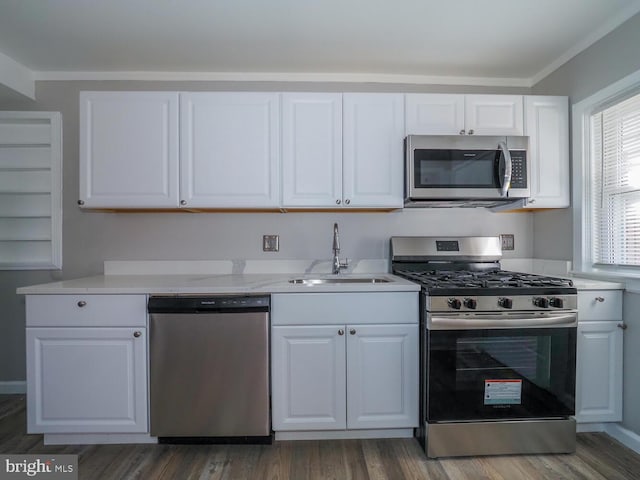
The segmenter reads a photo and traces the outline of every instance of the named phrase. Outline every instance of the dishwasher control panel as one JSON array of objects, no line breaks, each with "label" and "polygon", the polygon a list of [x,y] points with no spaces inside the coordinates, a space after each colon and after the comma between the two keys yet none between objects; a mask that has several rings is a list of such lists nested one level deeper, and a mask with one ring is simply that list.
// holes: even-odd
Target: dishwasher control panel
[{"label": "dishwasher control panel", "polygon": [[263,295],[258,296],[246,295],[239,295],[235,296],[153,296],[149,298],[148,307],[149,313],[206,313],[220,311],[236,311],[240,310],[263,311],[268,311],[270,304],[270,297]]}]

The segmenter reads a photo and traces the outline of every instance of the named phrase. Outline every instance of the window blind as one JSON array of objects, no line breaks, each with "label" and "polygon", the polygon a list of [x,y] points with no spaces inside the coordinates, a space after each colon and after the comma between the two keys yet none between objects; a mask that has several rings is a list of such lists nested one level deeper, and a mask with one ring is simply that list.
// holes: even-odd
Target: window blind
[{"label": "window blind", "polygon": [[595,264],[630,266],[640,266],[640,93],[605,109],[591,116],[591,161],[592,183],[591,187],[592,237],[592,257]]},{"label": "window blind", "polygon": [[61,117],[57,112],[0,112],[0,270],[37,269],[60,269],[62,262],[62,227],[61,180],[62,176]]}]

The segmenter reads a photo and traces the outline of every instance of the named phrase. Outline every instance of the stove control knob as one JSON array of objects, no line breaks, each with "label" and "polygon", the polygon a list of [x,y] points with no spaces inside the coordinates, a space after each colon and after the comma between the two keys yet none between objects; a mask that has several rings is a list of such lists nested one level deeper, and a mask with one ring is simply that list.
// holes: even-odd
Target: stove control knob
[{"label": "stove control knob", "polygon": [[455,298],[449,298],[447,304],[448,302],[449,307],[454,309],[459,310],[461,307],[461,302],[459,299]]},{"label": "stove control knob", "polygon": [[513,303],[512,299],[504,297],[498,299],[498,306],[508,309],[512,309],[513,305]]},{"label": "stove control knob", "polygon": [[464,301],[464,306],[467,308],[472,309],[476,309],[477,307],[477,302],[475,299],[471,298],[465,298]]},{"label": "stove control knob", "polygon": [[554,297],[550,299],[550,305],[555,308],[563,308],[564,304],[564,302],[562,298]]},{"label": "stove control knob", "polygon": [[543,297],[536,297],[534,298],[533,299],[533,305],[542,308],[548,308],[549,306],[549,301],[547,298]]}]

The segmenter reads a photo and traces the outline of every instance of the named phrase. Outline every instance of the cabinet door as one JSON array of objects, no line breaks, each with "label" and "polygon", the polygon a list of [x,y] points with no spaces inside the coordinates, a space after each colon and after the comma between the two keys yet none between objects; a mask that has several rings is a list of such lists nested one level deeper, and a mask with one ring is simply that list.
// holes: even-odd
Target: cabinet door
[{"label": "cabinet door", "polygon": [[177,207],[178,200],[178,92],[80,92],[80,201],[83,207],[128,208]]},{"label": "cabinet door", "polygon": [[400,94],[388,94],[344,93],[343,98],[344,117],[343,140],[343,204],[348,207],[366,207],[399,208],[403,206],[404,165],[403,158],[404,124],[404,96]]},{"label": "cabinet door", "polygon": [[623,330],[618,326],[620,322],[614,321],[580,322],[578,326],[576,386],[576,420],[581,423],[596,422],[614,422],[622,420],[622,378],[623,356]]},{"label": "cabinet door", "polygon": [[420,134],[443,135],[456,135],[464,132],[464,95],[456,94],[406,94],[405,99],[405,119],[406,135]]},{"label": "cabinet door", "polygon": [[342,95],[338,93],[284,93],[282,99],[282,171],[283,175],[282,202],[284,207],[312,206],[333,207],[341,205],[342,201]]},{"label": "cabinet door", "polygon": [[111,433],[148,432],[147,412],[146,333],[145,328],[27,328],[27,433]]},{"label": "cabinet door", "polygon": [[523,111],[523,97],[518,95],[465,95],[465,126],[467,134],[484,135],[523,135],[524,130]]},{"label": "cabinet door", "polygon": [[542,96],[525,96],[525,135],[530,136],[529,160],[531,164],[531,196],[528,203],[528,207],[535,208],[562,208],[570,206],[569,138],[568,127],[568,97]]},{"label": "cabinet door", "polygon": [[329,430],[344,429],[346,425],[345,345],[344,326],[319,326],[272,327],[272,411],[273,431],[296,430]]},{"label": "cabinet door", "polygon": [[381,428],[406,428],[418,426],[418,390],[419,384],[418,363],[418,324],[410,325],[351,325],[347,327],[347,413],[347,428],[352,429]]},{"label": "cabinet door", "polygon": [[188,207],[215,208],[266,208],[279,206],[279,93],[216,92],[180,93],[181,186],[180,205]]}]

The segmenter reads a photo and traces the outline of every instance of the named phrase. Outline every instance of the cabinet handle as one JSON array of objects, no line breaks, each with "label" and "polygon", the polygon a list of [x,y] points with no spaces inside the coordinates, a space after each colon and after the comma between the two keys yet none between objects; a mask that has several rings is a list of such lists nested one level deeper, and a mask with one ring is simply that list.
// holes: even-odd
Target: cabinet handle
[{"label": "cabinet handle", "polygon": [[600,296],[596,297],[595,296],[595,301],[598,302],[603,303],[605,300],[605,298]]},{"label": "cabinet handle", "polygon": [[82,300],[77,302],[77,306],[81,308],[86,306],[86,301]]},{"label": "cabinet handle", "polygon": [[350,199],[346,199],[345,202],[345,204],[349,205],[350,203]]},{"label": "cabinet handle", "polygon": [[343,334],[344,336],[344,331],[343,329],[339,329],[338,331],[338,335],[342,336]]},{"label": "cabinet handle", "polygon": [[534,199],[529,199],[528,202],[530,204],[532,204],[536,202],[536,200]]},{"label": "cabinet handle", "polygon": [[619,328],[622,330],[625,330],[629,327],[626,324],[622,323],[618,323],[617,326]]},{"label": "cabinet handle", "polygon": [[468,132],[468,135],[472,135],[474,134],[474,130],[472,129],[471,128]]},{"label": "cabinet handle", "polygon": [[83,200],[79,200],[78,199],[77,204],[81,206],[84,205],[85,202]]},{"label": "cabinet handle", "polygon": [[339,199],[337,199],[336,202],[337,205],[340,205],[341,204],[341,200]]},{"label": "cabinet handle", "polygon": [[133,334],[133,335],[135,338],[139,338],[141,336],[141,332],[139,331],[135,331]]},{"label": "cabinet handle", "polygon": [[180,205],[184,205],[183,206],[187,204],[186,200],[181,200],[180,203]]},{"label": "cabinet handle", "polygon": [[461,130],[460,130],[459,134],[462,135],[466,134],[465,133],[465,130],[463,129]]},{"label": "cabinet handle", "polygon": [[356,334],[356,330],[354,329],[350,329],[350,332],[348,332],[352,335],[355,335]]}]

